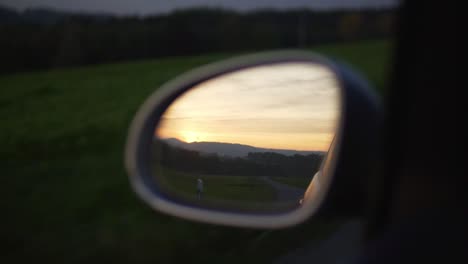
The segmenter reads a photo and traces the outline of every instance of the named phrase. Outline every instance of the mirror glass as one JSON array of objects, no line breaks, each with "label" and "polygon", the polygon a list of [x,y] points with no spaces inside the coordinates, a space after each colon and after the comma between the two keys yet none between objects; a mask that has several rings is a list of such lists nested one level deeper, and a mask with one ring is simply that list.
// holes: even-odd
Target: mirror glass
[{"label": "mirror glass", "polygon": [[198,84],[176,99],[166,110],[155,128],[152,150],[152,168],[155,181],[161,192],[172,200],[187,205],[220,210],[265,213],[291,210],[304,204],[304,193],[308,190],[307,199],[313,199],[310,185],[315,175],[319,175],[321,163],[329,148],[337,129],[341,112],[340,89],[334,73],[324,65],[305,63],[279,63],[246,68],[225,74]]}]

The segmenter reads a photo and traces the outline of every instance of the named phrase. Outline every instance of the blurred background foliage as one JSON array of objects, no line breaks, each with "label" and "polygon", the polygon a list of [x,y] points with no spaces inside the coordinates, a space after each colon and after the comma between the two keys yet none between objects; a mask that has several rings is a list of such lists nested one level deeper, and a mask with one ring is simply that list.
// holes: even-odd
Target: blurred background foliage
[{"label": "blurred background foliage", "polygon": [[118,61],[223,52],[254,51],[261,49],[302,48],[319,44],[381,38],[388,36],[392,30],[394,19],[393,9],[313,11],[308,9],[288,10],[263,10],[244,13],[223,9],[205,8],[195,8],[177,11],[167,14],[139,17],[114,16],[105,14],[92,14],[66,13],[44,9],[33,9],[20,13],[10,9],[0,7],[0,33],[3,37],[0,41],[0,55],[2,62],[0,72],[7,72],[58,67],[106,63]]}]

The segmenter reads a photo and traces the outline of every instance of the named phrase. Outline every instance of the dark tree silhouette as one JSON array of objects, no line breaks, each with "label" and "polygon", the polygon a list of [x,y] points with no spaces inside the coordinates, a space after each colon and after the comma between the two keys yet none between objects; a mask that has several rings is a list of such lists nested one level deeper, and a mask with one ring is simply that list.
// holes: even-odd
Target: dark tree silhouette
[{"label": "dark tree silhouette", "polygon": [[201,8],[176,11],[170,14],[141,17],[116,17],[106,14],[91,15],[61,12],[43,9],[20,13],[0,6],[0,56],[2,60],[0,72],[12,72],[57,67],[107,63],[117,61],[180,55],[190,55],[215,52],[252,51],[266,49],[305,47],[318,44],[339,41],[388,37],[393,21],[393,10],[350,10],[332,11],[292,10],[287,11],[267,10],[244,13],[221,9]]}]

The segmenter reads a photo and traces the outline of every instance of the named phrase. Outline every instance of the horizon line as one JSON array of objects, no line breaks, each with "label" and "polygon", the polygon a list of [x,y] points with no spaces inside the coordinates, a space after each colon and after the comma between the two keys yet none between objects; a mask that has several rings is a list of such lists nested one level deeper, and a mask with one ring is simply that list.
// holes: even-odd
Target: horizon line
[{"label": "horizon line", "polygon": [[73,15],[102,15],[120,18],[131,18],[136,17],[143,18],[164,15],[168,15],[179,12],[184,11],[205,9],[210,10],[215,10],[228,11],[240,14],[247,14],[265,11],[281,11],[285,12],[292,11],[332,12],[341,11],[371,11],[394,10],[398,9],[398,4],[393,5],[371,6],[355,6],[333,7],[320,7],[296,6],[284,8],[285,7],[258,7],[250,9],[212,5],[196,6],[190,6],[163,11],[157,11],[145,13],[139,12],[132,12],[124,13],[112,11],[98,10],[91,10],[80,8],[76,9],[72,8],[59,8],[48,5],[36,5],[22,8],[13,6],[9,4],[1,3],[0,7],[11,9],[20,14],[23,14],[28,11],[33,10],[45,10],[60,13],[67,13]]},{"label": "horizon line", "polygon": [[320,150],[303,150],[291,149],[287,149],[273,148],[256,146],[239,143],[222,142],[214,141],[197,141],[189,142],[179,139],[175,137],[162,138],[156,135],[154,137],[159,139],[162,140],[175,139],[179,141],[187,144],[198,143],[219,143],[224,144],[239,145],[251,147],[259,149],[274,150],[292,151],[299,152],[321,152],[323,153],[328,151]]}]

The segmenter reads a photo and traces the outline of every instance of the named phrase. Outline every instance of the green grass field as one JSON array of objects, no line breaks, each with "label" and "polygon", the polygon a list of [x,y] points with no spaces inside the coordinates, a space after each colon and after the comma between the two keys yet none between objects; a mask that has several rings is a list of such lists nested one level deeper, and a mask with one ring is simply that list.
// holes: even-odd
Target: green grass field
[{"label": "green grass field", "polygon": [[[249,176],[209,175],[187,173],[170,169],[158,167],[155,177],[155,182],[165,190],[167,195],[191,206],[198,206],[214,208],[221,208],[225,210],[249,212],[262,212],[267,213],[283,211],[288,211],[297,208],[298,203],[289,201],[283,201],[278,198],[276,190],[270,185],[261,179],[261,177]],[[198,199],[196,188],[197,179],[202,179],[204,184],[204,188],[201,199]]]},{"label": "green grass field", "polygon": [[196,191],[196,179],[202,179],[204,183],[204,189],[203,196],[204,200],[235,201],[242,203],[273,201],[275,200],[275,190],[262,182],[258,177],[240,176],[212,175],[208,175],[190,174],[178,171],[166,169],[164,169],[158,174],[157,181],[175,195],[183,196],[188,200],[196,200],[197,196]]},{"label": "green grass field", "polygon": [[[222,227],[189,222],[154,212],[140,201],[130,188],[123,166],[123,150],[128,124],[138,107],[148,95],[168,80],[194,67],[230,57],[229,53],[213,55],[172,58],[18,74],[0,76],[0,141],[1,179],[0,204],[2,211],[0,236],[3,242],[1,258],[13,258],[16,262],[85,263],[171,263],[182,261],[209,263],[269,263],[277,256],[300,245],[312,237],[320,237],[332,230],[336,223],[313,220],[299,226],[283,230],[266,231]],[[313,50],[345,61],[364,73],[382,92],[384,86],[391,43],[384,41],[370,41],[318,47]]]},{"label": "green grass field", "polygon": [[311,180],[310,178],[298,177],[273,177],[273,180],[277,182],[289,185],[295,187],[299,187],[305,189],[307,189],[308,185],[310,184]]}]

